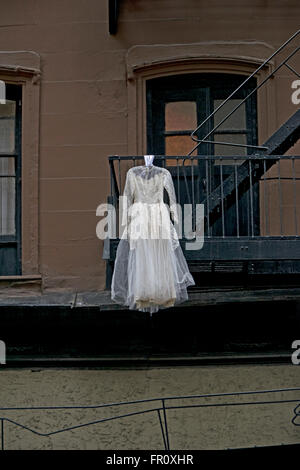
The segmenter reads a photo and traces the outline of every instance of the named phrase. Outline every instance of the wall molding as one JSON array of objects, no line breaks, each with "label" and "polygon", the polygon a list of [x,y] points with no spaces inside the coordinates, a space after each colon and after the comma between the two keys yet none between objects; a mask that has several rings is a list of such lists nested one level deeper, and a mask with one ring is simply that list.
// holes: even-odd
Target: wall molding
[{"label": "wall molding", "polygon": [[[165,64],[188,63],[192,63],[205,60],[211,62],[223,60],[244,63],[260,65],[274,52],[274,47],[264,42],[252,41],[243,41],[239,42],[225,41],[206,42],[182,44],[156,45],[139,45],[133,46],[128,50],[126,58],[127,76],[128,80],[135,79],[135,73],[147,68]],[[274,66],[273,61],[270,65]]]}]

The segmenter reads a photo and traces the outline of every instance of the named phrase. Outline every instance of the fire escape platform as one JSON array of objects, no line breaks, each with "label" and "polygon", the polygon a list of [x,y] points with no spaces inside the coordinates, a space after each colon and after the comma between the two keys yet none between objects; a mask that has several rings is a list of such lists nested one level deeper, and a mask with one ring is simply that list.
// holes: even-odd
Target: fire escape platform
[{"label": "fire escape platform", "polygon": [[[225,305],[233,303],[238,303],[243,304],[251,302],[298,301],[300,301],[300,287],[292,286],[288,287],[278,286],[251,286],[246,287],[242,286],[224,286],[220,287],[193,287],[188,289],[189,299],[183,303],[175,306],[173,308],[180,308],[203,307],[213,305]],[[41,308],[45,307],[77,309],[78,308],[97,308],[101,311],[107,311],[128,310],[127,308],[112,301],[110,291],[106,290],[97,292],[92,291],[86,292],[69,293],[55,292],[31,295],[33,294],[10,295],[1,294],[0,301],[0,307],[19,307],[25,309],[28,307],[34,307]]]}]

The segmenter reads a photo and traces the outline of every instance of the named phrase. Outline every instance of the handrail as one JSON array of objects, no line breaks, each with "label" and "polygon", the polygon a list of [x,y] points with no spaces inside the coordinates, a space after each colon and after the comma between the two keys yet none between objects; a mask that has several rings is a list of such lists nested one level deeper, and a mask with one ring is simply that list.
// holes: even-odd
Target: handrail
[{"label": "handrail", "polygon": [[[300,392],[300,387],[294,387],[292,388],[270,389],[251,391],[230,392],[177,396],[169,396],[127,401],[96,405],[60,406],[16,407],[0,407],[0,411],[61,410],[96,409],[120,406],[138,405],[143,403],[148,404],[153,403],[154,407],[136,411],[134,410],[127,413],[121,413],[117,415],[67,427],[48,432],[40,432],[13,419],[4,416],[0,417],[1,439],[1,449],[4,450],[5,446],[5,423],[9,423],[40,436],[45,437],[72,430],[114,420],[151,413],[157,413],[163,443],[165,450],[170,450],[170,436],[167,418],[167,410],[194,408],[238,406],[263,405],[269,404],[292,403],[299,403],[294,409],[294,415],[290,422],[296,426],[300,426],[295,420],[300,414],[300,393],[298,398],[293,399],[263,400],[259,401],[212,403],[184,404],[173,404],[167,405],[166,401],[184,400],[199,399],[217,397],[227,397],[279,393],[295,391]],[[160,402],[159,407],[155,404]]]},{"label": "handrail", "polygon": [[[216,109],[199,124],[199,125],[190,135],[193,141],[198,142],[198,144],[187,154],[188,158],[198,147],[202,142],[209,143],[213,142],[205,140],[227,119],[255,92],[267,81],[284,65],[285,65],[294,73],[299,77],[299,73],[285,63],[300,49],[299,47],[289,54],[287,58],[283,61],[254,89],[229,113],[202,139],[194,137],[196,132],[221,108],[237,93],[252,77],[260,71],[262,67],[269,63],[272,58],[274,57],[290,43],[300,32],[300,30],[298,30],[284,43],[264,61],[261,65],[238,86]],[[257,148],[261,150],[265,150],[265,147],[261,146],[245,145],[248,147],[253,148]],[[219,142],[213,141],[214,144],[233,145],[232,143]],[[239,146],[245,146],[244,144],[233,144]]]}]

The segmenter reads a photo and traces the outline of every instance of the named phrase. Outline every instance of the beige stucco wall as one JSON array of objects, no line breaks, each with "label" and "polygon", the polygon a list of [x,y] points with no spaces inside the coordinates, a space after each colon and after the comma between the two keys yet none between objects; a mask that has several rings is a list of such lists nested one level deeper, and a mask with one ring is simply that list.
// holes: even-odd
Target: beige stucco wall
[{"label": "beige stucco wall", "polygon": [[[231,392],[296,387],[300,385],[299,378],[300,366],[285,365],[202,366],[198,367],[115,369],[90,370],[52,369],[0,370],[0,400],[1,406],[11,407],[83,405],[93,405],[167,396]],[[167,411],[171,449],[219,449],[237,447],[299,443],[300,429],[292,424],[293,410],[297,403],[277,404],[190,409]],[[50,437],[39,437],[25,430],[20,429],[9,423],[5,423],[5,448],[13,449],[164,449],[156,412],[149,414],[134,416],[54,435]],[[9,418],[40,432],[48,432],[122,413],[145,409],[151,405],[140,404],[123,406],[119,408],[91,410],[35,411],[1,411],[0,416]],[[283,392],[251,397],[203,399],[202,403],[283,399],[300,399],[300,392]]]}]

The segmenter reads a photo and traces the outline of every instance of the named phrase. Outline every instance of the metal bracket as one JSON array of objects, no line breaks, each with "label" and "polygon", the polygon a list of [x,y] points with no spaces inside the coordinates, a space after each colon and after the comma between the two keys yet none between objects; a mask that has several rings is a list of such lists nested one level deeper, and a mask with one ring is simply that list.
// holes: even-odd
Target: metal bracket
[{"label": "metal bracket", "polygon": [[117,26],[119,7],[119,0],[109,0],[108,6],[109,12],[109,34],[113,34],[112,35],[116,34],[117,30]]}]

